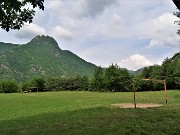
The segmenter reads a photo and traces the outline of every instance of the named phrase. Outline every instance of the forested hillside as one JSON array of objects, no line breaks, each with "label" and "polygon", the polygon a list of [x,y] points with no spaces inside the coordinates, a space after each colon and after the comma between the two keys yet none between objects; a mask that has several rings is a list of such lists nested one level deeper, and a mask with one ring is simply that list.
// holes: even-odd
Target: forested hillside
[{"label": "forested hillside", "polygon": [[33,39],[33,40],[26,44],[22,45],[17,45],[2,43],[0,43],[0,77],[2,79],[13,79],[18,81],[23,82],[27,80],[30,80],[36,76],[53,77],[74,77],[78,75],[78,74],[82,75],[91,76],[93,72],[96,67],[94,64],[86,62],[86,61],[69,51],[60,49],[57,42],[51,37],[47,36],[38,36]]},{"label": "forested hillside", "polygon": [[19,45],[8,43],[6,43],[0,42],[0,54],[14,48],[18,46]]}]

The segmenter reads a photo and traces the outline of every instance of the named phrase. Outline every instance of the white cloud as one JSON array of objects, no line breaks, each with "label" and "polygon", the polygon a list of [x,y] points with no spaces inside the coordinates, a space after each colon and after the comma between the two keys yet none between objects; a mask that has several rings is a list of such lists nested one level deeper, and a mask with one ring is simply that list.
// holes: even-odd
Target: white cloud
[{"label": "white cloud", "polygon": [[111,20],[112,18],[112,24],[118,26],[116,25],[121,25],[123,20],[117,13],[113,13]]},{"label": "white cloud", "polygon": [[131,55],[129,58],[123,59],[119,62],[118,63],[119,66],[122,67],[132,70],[136,70],[141,68],[145,66],[149,66],[154,64],[144,56],[139,54],[133,54],[135,55]]},{"label": "white cloud", "polygon": [[165,44],[161,41],[155,40],[151,40],[148,46],[147,47],[149,48],[159,46],[163,46]]},{"label": "white cloud", "polygon": [[53,31],[53,35],[61,39],[70,40],[74,37],[73,36],[72,32],[68,31],[68,30],[63,28],[60,26],[56,26]]},{"label": "white cloud", "polygon": [[46,34],[46,32],[44,28],[35,24],[31,24],[28,26],[24,27],[20,30],[15,32],[15,36],[18,38],[23,39],[31,39],[38,35],[42,35]]},{"label": "white cloud", "polygon": [[55,10],[57,10],[61,8],[62,8],[63,5],[61,1],[59,0],[49,0],[51,1],[47,1],[49,2],[47,6],[48,6],[48,8]]},{"label": "white cloud", "polygon": [[[178,18],[173,15],[169,13],[165,13],[163,14],[157,18],[153,20],[149,23],[143,24],[141,28],[141,35],[146,38],[149,39],[151,39],[149,46],[163,45],[167,46],[180,48],[179,40],[179,36],[176,33],[178,26],[174,24],[174,20],[175,22]],[[138,29],[140,27],[139,25]]]},{"label": "white cloud", "polygon": [[126,38],[128,34],[126,27],[125,29],[125,22],[124,18],[121,17],[117,12],[111,11],[107,10],[109,11],[105,11],[102,15],[97,18],[95,19],[97,20],[92,20],[91,24],[90,25],[89,33],[95,37],[101,37],[102,39],[106,39],[123,38],[125,34]]},{"label": "white cloud", "polygon": [[64,16],[66,17],[62,17],[64,18],[60,20],[62,20],[62,26],[63,26],[68,29],[73,30],[77,30],[75,29],[79,30],[79,26],[80,28],[82,24],[82,20],[81,22],[80,20],[76,18],[72,18],[68,16]]}]

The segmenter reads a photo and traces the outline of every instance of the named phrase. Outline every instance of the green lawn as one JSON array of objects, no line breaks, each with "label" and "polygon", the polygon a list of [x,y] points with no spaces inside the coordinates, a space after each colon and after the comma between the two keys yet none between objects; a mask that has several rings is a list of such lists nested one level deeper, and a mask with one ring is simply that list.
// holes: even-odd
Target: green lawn
[{"label": "green lawn", "polygon": [[133,102],[133,93],[129,92],[130,93],[108,93],[86,92],[50,92],[40,93],[8,94],[0,94],[0,134],[3,135],[9,134],[16,135],[44,135],[48,134],[55,135],[61,135],[65,134],[70,135],[82,135],[80,134],[89,135],[122,135],[120,134],[129,135],[147,135],[180,135],[180,91],[176,90],[166,92],[168,95],[168,104],[165,104],[164,96],[162,91],[158,92],[141,92],[137,93],[137,103],[157,103],[165,105],[159,108],[143,109],[124,109],[110,106],[111,104],[118,103]]}]

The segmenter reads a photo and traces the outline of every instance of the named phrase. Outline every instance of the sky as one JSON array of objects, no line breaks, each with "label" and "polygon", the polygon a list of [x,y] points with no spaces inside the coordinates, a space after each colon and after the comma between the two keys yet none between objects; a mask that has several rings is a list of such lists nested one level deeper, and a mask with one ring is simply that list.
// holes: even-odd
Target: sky
[{"label": "sky", "polygon": [[64,50],[69,50],[85,60],[98,66],[107,67],[113,63],[118,65],[123,68],[126,68],[130,70],[136,70],[146,66],[157,64],[161,64],[165,58],[171,57],[176,53],[180,51],[180,37],[176,33],[179,26],[173,23],[179,19],[173,15],[173,12],[178,11],[171,0],[45,0],[45,10],[43,11],[36,8],[36,14],[32,24],[24,26],[21,30],[12,30],[8,32],[0,28],[0,42],[24,44],[28,42],[37,35],[48,35],[54,38],[58,43],[60,48]]}]

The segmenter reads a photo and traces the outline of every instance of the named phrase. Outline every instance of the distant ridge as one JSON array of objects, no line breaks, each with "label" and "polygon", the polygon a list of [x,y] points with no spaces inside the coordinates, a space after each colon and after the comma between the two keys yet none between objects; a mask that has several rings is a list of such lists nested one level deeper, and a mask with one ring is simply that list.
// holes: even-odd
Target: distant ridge
[{"label": "distant ridge", "polygon": [[74,77],[78,75],[84,76],[84,75],[88,76],[92,76],[94,70],[97,66],[91,63],[87,62],[73,53],[67,50],[63,50],[59,48],[58,44],[55,39],[49,36],[43,36],[37,36],[31,40],[31,41],[26,44],[22,45],[15,44],[5,43],[0,42],[0,76],[1,79],[13,79],[21,82],[31,79],[36,76],[53,77]]},{"label": "distant ridge", "polygon": [[19,46],[17,44],[13,44],[9,43],[0,42],[0,54],[9,50],[13,48]]}]

